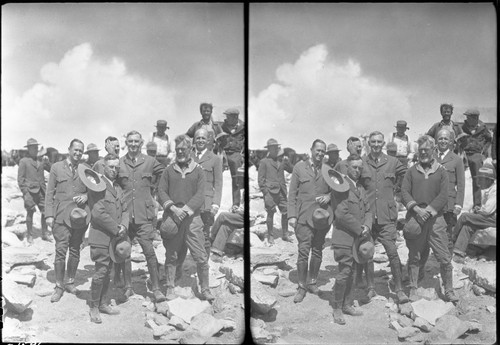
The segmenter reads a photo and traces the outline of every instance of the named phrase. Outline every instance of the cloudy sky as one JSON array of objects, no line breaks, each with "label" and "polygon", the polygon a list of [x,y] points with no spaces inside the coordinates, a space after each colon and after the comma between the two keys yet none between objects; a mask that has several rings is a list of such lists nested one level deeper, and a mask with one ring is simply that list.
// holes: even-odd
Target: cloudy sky
[{"label": "cloudy sky", "polygon": [[153,131],[157,119],[167,119],[171,135],[182,134],[195,121],[200,119],[199,105],[203,100],[214,103],[214,116],[216,120],[223,120],[222,112],[228,107],[242,108],[244,100],[244,64],[243,4],[10,4],[2,6],[2,137],[1,141],[2,149],[21,148],[29,137],[34,137],[46,146],[52,146],[66,153],[69,142],[76,137],[82,139],[86,145],[92,141],[102,148],[107,135],[120,136],[133,129],[137,129],[145,135]]},{"label": "cloudy sky", "polygon": [[[250,33],[249,136],[250,148],[262,148],[269,137],[274,137],[284,145],[294,147],[300,152],[307,152],[315,137],[338,144],[345,154],[346,139],[350,136],[378,130],[389,135],[398,119],[407,120],[410,129],[407,133],[414,139],[440,119],[439,104],[449,101],[457,107],[497,107],[496,18],[494,7],[490,4],[445,4],[250,4]],[[454,120],[463,121],[463,114],[454,114]]]}]

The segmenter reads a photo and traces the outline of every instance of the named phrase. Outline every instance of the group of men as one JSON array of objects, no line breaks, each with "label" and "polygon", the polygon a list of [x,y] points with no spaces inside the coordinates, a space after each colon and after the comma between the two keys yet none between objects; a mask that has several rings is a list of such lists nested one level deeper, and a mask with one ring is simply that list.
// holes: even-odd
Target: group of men
[{"label": "group of men", "polygon": [[[153,133],[151,142],[156,143],[156,150],[147,155],[140,152],[145,142],[140,132],[133,130],[126,135],[127,154],[119,158],[120,144],[116,136],[105,139],[106,156],[99,157],[96,144],[89,144],[85,152],[82,140],[74,139],[70,142],[67,158],[49,166],[34,138],[27,141],[28,155],[19,162],[18,179],[27,212],[28,243],[33,244],[33,215],[37,205],[42,215],[42,240],[55,241],[55,289],[50,302],[58,302],[65,291],[76,294],[75,280],[85,231],[89,230],[90,257],[95,263],[95,272],[92,279],[90,298],[90,320],[95,323],[102,323],[100,313],[115,315],[119,311],[110,306],[106,297],[110,282],[110,269],[115,268],[115,283],[124,287],[124,298],[134,295],[131,276],[131,243],[135,238],[140,245],[147,262],[150,287],[157,303],[175,298],[174,287],[182,273],[182,265],[188,249],[197,265],[197,272],[200,288],[200,298],[210,301],[214,299],[209,287],[209,258],[212,243],[218,236],[210,231],[221,204],[223,163],[222,152],[226,156],[233,183],[233,202],[231,211],[242,215],[240,192],[243,187],[239,171],[243,163],[243,151],[245,146],[244,123],[239,118],[239,111],[233,107],[225,111],[226,119],[220,126],[211,119],[212,104],[202,103],[200,107],[202,119],[191,126],[187,132],[175,137],[175,151],[171,152],[171,145],[166,130],[166,121],[157,121],[157,132]],[[165,269],[166,285],[165,295],[161,289],[159,267],[153,244],[157,231],[153,224],[157,216],[157,202],[164,209],[163,216],[159,229],[166,251]],[[44,169],[50,172],[47,186],[44,177]],[[87,161],[81,160],[84,152],[88,157]]]},{"label": "group of men", "polygon": [[[318,138],[312,144],[309,158],[296,164],[292,169],[288,195],[285,181],[286,159],[277,140],[269,139],[266,146],[268,154],[259,164],[258,179],[268,217],[267,221],[268,233],[266,237],[268,244],[273,245],[273,217],[278,207],[282,217],[283,240],[288,241],[288,224],[294,229],[298,244],[297,274],[298,288],[293,302],[301,303],[308,292],[318,294],[317,281],[326,234],[333,224],[332,242],[335,260],[338,264],[338,272],[333,290],[333,315],[335,323],[345,324],[344,314],[356,316],[363,312],[353,307],[353,294],[355,286],[359,286],[365,270],[367,283],[367,301],[375,296],[373,252],[375,240],[382,244],[389,258],[393,287],[399,304],[418,299],[416,291],[425,274],[424,268],[431,248],[439,264],[444,290],[443,299],[454,302],[459,301],[453,290],[452,258],[461,263],[470,237],[476,230],[496,225],[496,165],[496,157],[493,157],[493,165],[482,165],[493,136],[479,119],[479,111],[471,108],[463,114],[468,118],[461,127],[450,120],[453,106],[445,103],[441,107],[442,120],[416,141],[417,149],[413,149],[405,132],[408,128],[406,121],[397,121],[397,132],[392,134],[387,145],[387,154],[382,152],[387,140],[381,132],[375,131],[368,136],[368,153],[362,154],[363,146],[359,138],[350,137],[347,142],[349,158],[340,160],[337,144],[328,145]],[[398,232],[396,226],[398,211],[396,194],[408,211],[403,233],[409,252],[408,263],[409,297],[404,289],[402,265],[397,249]],[[464,159],[455,152],[464,152],[473,180],[474,208],[469,212],[462,212],[465,190]]]}]

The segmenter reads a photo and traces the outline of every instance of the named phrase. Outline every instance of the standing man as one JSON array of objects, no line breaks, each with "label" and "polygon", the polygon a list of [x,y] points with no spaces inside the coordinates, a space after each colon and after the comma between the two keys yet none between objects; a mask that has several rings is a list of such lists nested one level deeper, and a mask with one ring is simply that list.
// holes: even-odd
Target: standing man
[{"label": "standing man", "polygon": [[[388,257],[395,286],[396,294],[400,304],[408,301],[408,296],[403,292],[401,262],[398,254],[396,245],[397,235],[396,223],[398,214],[397,207],[394,196],[407,169],[397,158],[389,156],[383,153],[382,149],[385,144],[384,135],[378,131],[371,132],[369,138],[370,153],[363,160],[365,164],[361,176],[361,180],[366,190],[370,204],[370,210],[373,216],[372,235],[374,240],[378,239],[385,249]],[[369,281],[368,292],[368,297],[376,295],[373,284],[370,287],[370,282],[373,282],[374,262],[368,262],[367,280]]]},{"label": "standing man", "polygon": [[212,120],[212,115],[213,107],[211,103],[200,103],[200,111],[202,118],[201,120],[196,122],[190,127],[186,133],[189,137],[194,139],[196,131],[200,129],[205,129],[207,132],[207,146],[208,150],[213,151],[215,144],[215,140],[216,136],[222,132],[221,128]]},{"label": "standing man", "polygon": [[176,148],[176,161],[168,167],[161,176],[158,193],[160,203],[165,210],[163,222],[160,229],[166,252],[165,270],[166,274],[167,300],[175,298],[174,292],[176,269],[178,263],[179,253],[185,244],[197,265],[197,271],[201,289],[201,298],[210,301],[215,300],[209,288],[209,270],[208,257],[205,247],[205,237],[203,229],[203,222],[200,216],[200,212],[204,204],[206,186],[206,178],[202,168],[191,157],[191,139],[186,135],[181,135],[175,138]]},{"label": "standing man", "polygon": [[447,226],[448,240],[449,238],[448,246],[451,256],[453,252],[453,230],[457,222],[457,217],[461,212],[464,200],[465,184],[465,177],[463,161],[461,157],[460,157],[451,150],[453,146],[452,141],[453,134],[447,129],[441,129],[437,134],[437,142],[438,150],[436,156],[437,162],[443,166],[447,172],[449,180],[448,193],[448,203],[443,214]]},{"label": "standing man", "polygon": [[166,134],[166,130],[170,128],[167,125],[167,121],[163,120],[158,120],[156,125],[157,131],[152,133],[151,138],[150,136],[149,141],[155,142],[157,145],[157,153],[156,158],[165,168],[171,162],[174,156],[172,146],[173,146],[170,140],[168,135]]},{"label": "standing man", "polygon": [[223,149],[226,153],[227,161],[231,175],[232,181],[232,198],[233,204],[232,208],[236,209],[240,206],[241,200],[241,194],[240,189],[244,188],[238,182],[238,168],[242,167],[244,160],[243,154],[245,145],[245,135],[244,122],[238,118],[240,112],[235,108],[229,108],[223,113],[227,116],[221,127],[222,131],[228,135],[225,139],[226,144]]},{"label": "standing man", "polygon": [[454,302],[458,301],[453,289],[453,267],[451,263],[451,255],[448,249],[448,238],[445,220],[442,213],[447,209],[449,181],[447,171],[432,157],[435,148],[434,139],[428,135],[424,135],[417,140],[418,146],[418,163],[413,166],[406,172],[402,186],[402,197],[408,211],[407,216],[407,221],[403,230],[409,252],[408,262],[410,286],[410,297],[412,301],[416,300],[416,293],[418,282],[419,270],[425,266],[426,257],[422,254],[428,251],[428,245],[432,248],[434,254],[440,265],[440,271],[445,291],[444,300]]},{"label": "standing man", "polygon": [[[105,149],[108,153],[112,153],[118,155],[119,155],[120,151],[120,145],[119,141],[116,137],[110,136],[108,136],[105,140]],[[92,167],[92,169],[97,172],[101,174],[105,173],[104,172],[104,167],[105,163],[103,158],[100,158]]]},{"label": "standing man", "polygon": [[[155,215],[155,207],[153,197],[151,193],[153,185],[154,178],[158,179],[161,175],[164,169],[163,165],[154,158],[141,153],[141,148],[143,141],[141,134],[134,130],[127,134],[126,144],[128,151],[126,155],[120,158],[120,166],[117,180],[124,192],[125,198],[130,219],[128,230],[128,235],[132,241],[136,236],[146,258],[149,273],[153,292],[156,302],[164,301],[165,297],[160,290],[158,262],[153,245],[153,241],[155,233],[153,226],[153,222]],[[128,299],[133,293],[131,282],[131,261],[130,258],[125,261],[124,271],[125,281],[125,295]]]},{"label": "standing man", "polygon": [[332,168],[334,168],[341,160],[339,156],[339,151],[340,151],[336,145],[332,143],[333,144],[329,144],[326,151],[326,155],[328,156],[328,161],[327,159],[326,164]]},{"label": "standing man", "polygon": [[[87,168],[79,169],[80,178],[88,188],[89,204],[92,216],[89,233],[90,255],[95,264],[95,272],[92,278],[90,305],[90,322],[101,323],[100,312],[111,315],[120,313],[109,305],[106,297],[110,280],[110,272],[112,265],[112,259],[110,251],[110,244],[113,239],[127,241],[127,228],[129,224],[129,217],[122,190],[116,182],[119,166],[119,157],[115,154],[107,154],[104,158],[105,166],[103,175],[99,175]],[[96,183],[92,182],[87,176],[91,177]],[[130,247],[129,241],[125,246]]]},{"label": "standing man", "polygon": [[[298,242],[298,257],[297,261],[298,283],[298,291],[294,298],[295,303],[302,302],[308,290],[316,295],[319,291],[317,284],[317,278],[322,260],[322,253],[325,237],[333,221],[333,210],[329,206],[331,189],[324,179],[321,172],[323,159],[325,154],[326,146],[324,141],[317,139],[311,145],[311,158],[306,161],[300,161],[294,166],[289,189],[287,214],[290,225],[294,229]],[[313,214],[317,214],[317,219],[313,223]],[[307,281],[309,271],[309,281]]]},{"label": "standing man", "polygon": [[37,205],[41,215],[42,239],[49,242],[53,242],[52,236],[48,230],[45,218],[45,206],[46,184],[44,174],[45,167],[42,161],[38,160],[38,150],[39,144],[36,139],[30,138],[27,142],[28,155],[19,161],[18,176],[18,185],[23,195],[24,205],[27,213],[26,217],[27,237],[27,241],[29,245],[33,245],[33,218]]},{"label": "standing man", "polygon": [[475,178],[483,164],[484,155],[487,152],[492,141],[492,136],[485,124],[479,120],[480,112],[476,109],[469,109],[463,114],[467,117],[462,127],[463,132],[467,134],[467,143],[464,149],[467,159],[472,179],[473,195],[473,202],[474,206],[481,206],[481,190]]},{"label": "standing man", "polygon": [[407,122],[403,120],[398,120],[396,124],[396,132],[391,133],[389,140],[390,144],[392,142],[397,145],[397,149],[396,158],[406,167],[408,167],[408,162],[413,160],[414,153],[414,148],[411,141],[409,137],[405,132],[410,128],[407,126]]},{"label": "standing man", "polygon": [[[441,121],[436,123],[427,131],[426,135],[429,135],[437,141],[438,140],[437,136],[439,131],[442,129],[446,129],[452,133],[451,139],[453,144],[458,135],[462,133],[463,131],[459,124],[451,120],[451,117],[453,113],[453,105],[444,103],[440,105],[440,112],[442,117]],[[449,149],[453,150],[453,146]]]},{"label": "standing man", "polygon": [[262,159],[259,164],[258,175],[258,185],[263,194],[265,207],[267,214],[266,224],[267,228],[267,234],[265,240],[269,245],[274,245],[274,240],[273,233],[274,216],[277,206],[281,214],[282,237],[283,241],[292,242],[288,235],[287,197],[287,188],[284,173],[284,167],[283,163],[279,161],[278,156],[280,149],[280,145],[276,140],[271,138],[267,142],[266,147],[268,151],[267,157]]},{"label": "standing man", "polygon": [[349,185],[349,189],[347,193],[338,193],[336,198],[338,203],[335,212],[335,226],[332,238],[334,253],[334,259],[338,264],[339,270],[333,289],[334,293],[333,310],[334,322],[343,325],[345,324],[344,313],[353,316],[358,316],[363,314],[361,310],[357,310],[353,307],[354,297],[353,274],[355,262],[353,256],[353,250],[358,250],[358,248],[352,248],[357,238],[369,241],[370,233],[370,229],[372,225],[372,215],[370,212],[370,207],[366,193],[363,187],[359,184],[359,179],[363,170],[363,162],[361,157],[357,154],[352,154],[347,158],[348,166],[348,173],[345,179]]},{"label": "standing man", "polygon": [[[362,151],[363,149],[363,145],[360,139],[356,137],[352,136],[348,138],[347,143],[347,150],[349,154],[353,154],[355,153],[361,156]],[[347,160],[340,160],[333,168],[344,175],[347,175],[348,165]]]},{"label": "standing man", "polygon": [[100,150],[95,143],[91,143],[87,145],[87,150],[83,153],[88,155],[88,158],[85,163],[90,167],[93,167],[97,161],[98,161],[103,158],[99,156],[99,152]]},{"label": "standing man", "polygon": [[57,302],[61,299],[64,289],[63,285],[66,265],[66,255],[69,247],[69,255],[67,265],[67,271],[68,281],[65,287],[66,291],[76,294],[77,290],[74,283],[80,257],[80,247],[90,219],[90,210],[87,205],[87,189],[79,177],[77,171],[84,149],[84,143],[78,139],[73,139],[68,149],[68,158],[53,164],[50,171],[45,202],[45,214],[47,225],[51,227],[55,241],[55,256],[54,267],[56,284],[55,291],[51,298],[51,302]]}]

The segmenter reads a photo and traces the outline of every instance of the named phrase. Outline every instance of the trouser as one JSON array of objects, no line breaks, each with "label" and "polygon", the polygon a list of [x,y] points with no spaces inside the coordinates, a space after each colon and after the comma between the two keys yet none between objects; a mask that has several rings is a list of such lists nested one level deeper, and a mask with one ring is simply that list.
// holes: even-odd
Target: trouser
[{"label": "trouser", "polygon": [[[53,230],[53,236],[55,240],[55,254],[54,267],[64,267],[66,264],[66,255],[69,248],[69,255],[67,264],[68,266],[67,271],[69,279],[72,283],[75,277],[80,257],[80,248],[86,228],[78,229],[74,229],[67,226],[66,224],[54,223]],[[62,288],[64,279],[64,269],[55,269],[56,279],[56,285]]]},{"label": "trouser", "polygon": [[311,254],[311,262],[313,262],[315,266],[320,267],[322,260],[322,253],[325,237],[329,229],[323,229],[321,230],[315,229],[306,224],[302,224],[298,223],[295,229],[296,237],[298,241],[298,254],[297,265],[299,276],[299,286],[305,289],[308,269],[309,257]]},{"label": "trouser", "polygon": [[355,262],[353,258],[352,247],[340,247],[334,245],[334,258],[338,265],[338,272],[339,272],[335,278],[335,284],[333,288],[334,292],[334,302],[333,309],[339,309],[343,306],[352,306],[354,298],[353,279],[354,281],[354,266]]},{"label": "trouser", "polygon": [[475,178],[478,174],[479,170],[483,165],[483,155],[480,153],[472,153],[470,154],[466,154],[467,159],[471,175],[472,180],[473,198],[473,202],[474,206],[481,206],[481,189],[477,182]]},{"label": "trouser", "polygon": [[[159,288],[159,271],[157,258],[154,249],[153,242],[155,231],[151,223],[139,224],[134,223],[136,222],[130,222],[129,225],[128,231],[131,242],[132,242],[136,236],[138,241],[141,247],[147,263],[148,269],[150,276],[153,291],[158,290]],[[127,265],[127,260],[124,264]]]},{"label": "trouser", "polygon": [[92,278],[91,287],[91,299],[90,301],[91,307],[96,307],[102,304],[107,304],[106,295],[109,287],[110,277],[110,272],[112,264],[109,254],[109,248],[105,248],[97,247],[91,245],[90,250],[91,259],[95,262],[95,270],[94,274]]},{"label": "trouser", "polygon": [[41,189],[38,193],[33,193],[29,192],[23,196],[24,201],[24,205],[27,213],[26,218],[26,223],[28,231],[28,235],[32,235],[33,217],[37,206],[40,211],[41,215],[41,220],[42,232],[44,235],[47,230],[47,224],[45,218],[44,212],[45,208],[45,193]]},{"label": "trouser", "polygon": [[221,212],[215,221],[212,227],[211,232],[210,238],[212,243],[212,251],[216,251],[221,255],[224,251],[225,246],[229,235],[236,229],[244,227],[244,218],[242,213]]},{"label": "trouser", "polygon": [[239,182],[240,180],[237,175],[237,171],[243,164],[243,155],[239,152],[227,152],[226,150],[226,155],[229,168],[231,174],[232,184],[232,197],[233,205],[239,206],[241,202],[241,196],[240,189],[244,187]]},{"label": "trouser", "polygon": [[[397,241],[397,231],[395,223],[381,224],[380,225],[376,220],[372,226],[372,236],[374,241],[377,240],[382,244],[385,249],[386,253],[388,257],[395,286],[396,291],[402,290],[402,277],[401,262],[397,250],[396,239]],[[373,266],[373,260],[369,265]],[[372,273],[373,269],[370,270]]]},{"label": "trouser", "polygon": [[454,241],[453,236],[453,231],[455,226],[457,222],[457,215],[452,212],[454,211],[448,211],[443,214],[443,215],[447,225],[448,244],[448,248],[450,252],[451,256],[453,253],[453,246]]},{"label": "trouser", "polygon": [[467,213],[463,213],[460,217],[454,229],[453,236],[455,240],[454,251],[460,254],[464,255],[465,253],[471,236],[478,230],[496,226],[496,216],[491,215],[487,216],[481,214]]}]

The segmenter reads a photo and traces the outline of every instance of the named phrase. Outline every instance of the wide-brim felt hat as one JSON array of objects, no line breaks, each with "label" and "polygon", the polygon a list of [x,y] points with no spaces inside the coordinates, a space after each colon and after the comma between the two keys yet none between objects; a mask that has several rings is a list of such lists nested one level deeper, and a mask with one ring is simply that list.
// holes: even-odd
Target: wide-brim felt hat
[{"label": "wide-brim felt hat", "polygon": [[325,152],[341,151],[336,144],[329,144],[327,147],[326,151]]},{"label": "wide-brim felt hat", "polygon": [[27,145],[23,146],[26,147],[34,145],[40,145],[40,144],[36,139],[32,138],[31,138],[27,140]]},{"label": "wide-brim felt hat", "polygon": [[339,192],[345,192],[349,190],[349,184],[344,175],[343,175],[326,164],[322,164],[322,175],[325,181],[334,191]]},{"label": "wide-brim felt hat", "polygon": [[407,122],[403,120],[398,120],[395,127],[397,128],[398,127],[404,127],[408,130],[411,129],[407,126]]},{"label": "wide-brim felt hat", "polygon": [[169,127],[167,125],[167,121],[165,120],[157,120],[157,123],[155,127],[166,127],[164,128],[169,129]]},{"label": "wide-brim felt hat", "polygon": [[84,164],[82,163],[78,165],[78,171],[79,177],[86,187],[92,191],[97,192],[103,192],[106,188],[106,184],[104,180],[102,175],[99,174]]},{"label": "wide-brim felt hat", "polygon": [[306,214],[306,223],[315,229],[320,230],[329,229],[329,228],[333,222],[333,217],[334,213],[330,205],[322,206],[316,202],[307,209]]},{"label": "wide-brim felt hat", "polygon": [[[182,224],[177,222],[172,218],[170,210],[163,213],[163,214],[161,227],[160,225],[160,234],[163,239],[170,239],[176,236],[179,230],[180,224]],[[182,207],[185,205],[182,203],[178,203],[174,205],[177,207]]]},{"label": "wide-brim felt hat", "polygon": [[45,147],[41,146],[39,149],[38,154],[37,152],[37,157],[41,157],[47,154],[47,149]]},{"label": "wide-brim felt hat", "polygon": [[131,249],[132,247],[129,238],[120,238],[116,236],[111,239],[109,247],[109,253],[111,260],[115,263],[123,263],[127,258],[131,256]]},{"label": "wide-brim felt hat", "polygon": [[358,235],[354,240],[352,249],[353,255],[354,260],[360,264],[364,264],[373,258],[374,252],[375,247],[371,236],[362,239]]},{"label": "wide-brim felt hat", "polygon": [[91,214],[89,206],[86,204],[83,206],[79,206],[73,201],[65,208],[63,222],[68,226],[74,229],[82,229],[87,227],[90,222]]},{"label": "wide-brim felt hat", "polygon": [[272,138],[267,141],[267,145],[263,146],[266,148],[270,147],[271,146],[277,146],[282,145],[275,139]]},{"label": "wide-brim felt hat", "polygon": [[492,165],[485,165],[479,169],[477,175],[476,174],[475,178],[487,178],[493,180],[496,178],[494,169]]},{"label": "wide-brim felt hat", "polygon": [[87,148],[85,152],[84,153],[86,154],[91,151],[100,151],[100,150],[97,146],[96,144],[92,143],[91,143],[87,145]]}]

